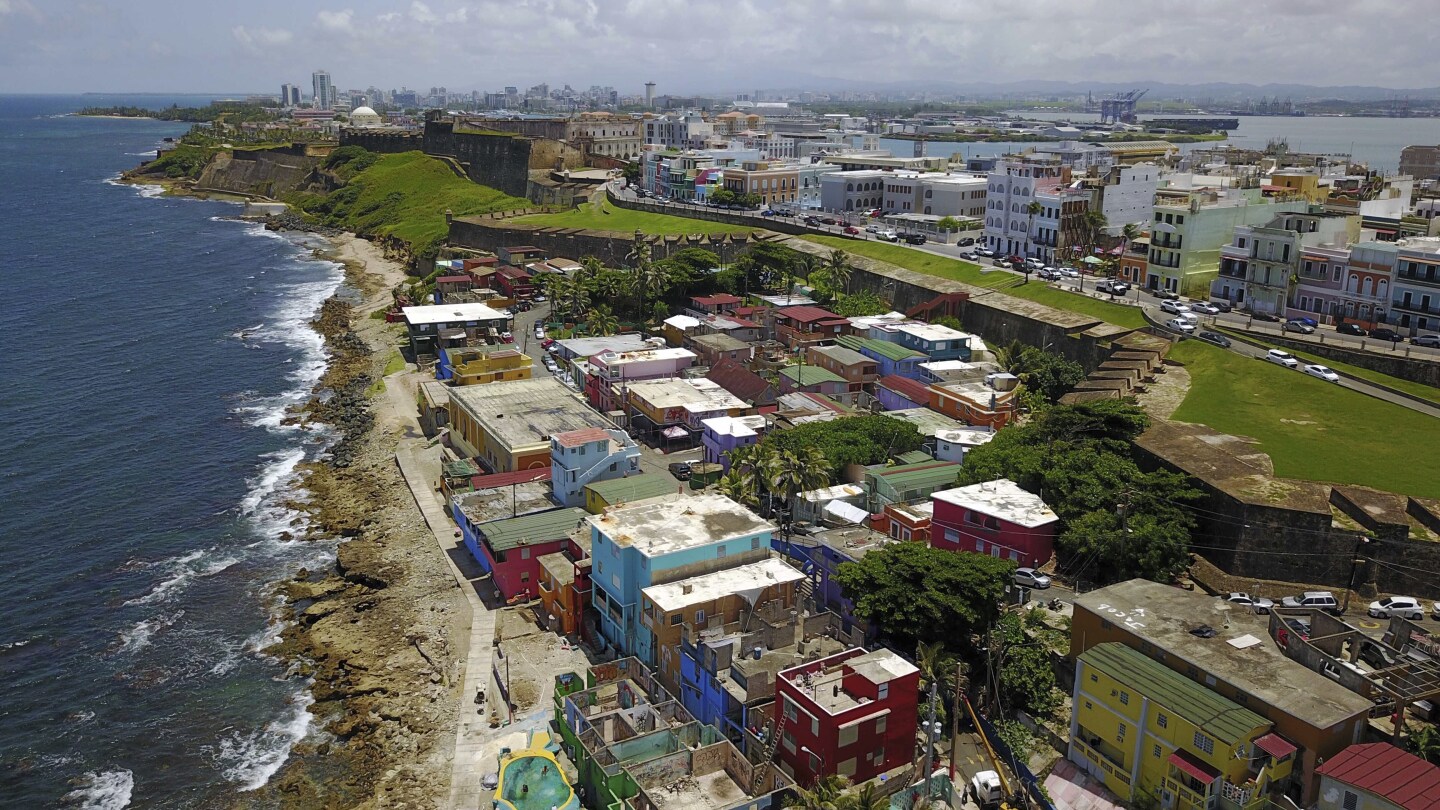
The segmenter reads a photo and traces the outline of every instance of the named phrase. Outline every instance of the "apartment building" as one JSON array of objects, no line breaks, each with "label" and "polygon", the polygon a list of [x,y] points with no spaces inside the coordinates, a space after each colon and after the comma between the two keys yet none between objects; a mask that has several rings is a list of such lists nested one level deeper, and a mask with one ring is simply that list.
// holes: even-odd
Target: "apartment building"
[{"label": "apartment building", "polygon": [[1440,237],[1413,237],[1396,244],[1395,268],[1390,318],[1390,322],[1410,334],[1440,332]]},{"label": "apartment building", "polygon": [[797,165],[768,161],[745,161],[737,168],[728,168],[723,171],[722,184],[725,189],[738,195],[747,194],[759,196],[765,205],[795,205],[799,198],[799,174]]},{"label": "apartment building", "polygon": [[669,114],[644,120],[644,144],[665,149],[677,149],[704,148],[714,136],[714,125],[704,120],[699,112],[690,111],[676,114]]},{"label": "apartment building", "polygon": [[894,178],[896,173],[875,169],[848,171],[834,171],[820,176],[820,207],[828,211],[866,211],[884,207],[886,182]]},{"label": "apartment building", "polygon": [[1103,214],[1106,220],[1106,233],[1112,237],[1119,237],[1127,224],[1145,226],[1150,221],[1161,174],[1160,166],[1143,162],[1132,165],[1111,165],[1102,170],[1098,167],[1082,179],[1083,186],[1093,194],[1091,208]]},{"label": "apartment building", "polygon": [[1405,147],[1401,152],[1399,162],[1399,170],[1401,174],[1409,175],[1417,180],[1440,179],[1440,145],[1411,145]]},{"label": "apartment building", "polygon": [[551,479],[555,500],[566,507],[580,507],[585,505],[584,488],[591,483],[640,474],[640,448],[624,431],[597,427],[559,433],[551,436]]},{"label": "apartment building", "polygon": [[983,240],[988,247],[1003,255],[1016,255],[1039,258],[1048,263],[1070,259],[1082,228],[1081,219],[1090,206],[1090,192],[1072,185],[1071,170],[1056,159],[1016,156],[998,162],[987,178],[987,199]]},{"label": "apartment building", "polygon": [[1039,567],[1052,558],[1058,517],[1040,498],[1007,479],[998,479],[977,484],[941,490],[932,494],[933,510],[931,545],[945,550],[979,553],[1014,561],[1022,566]]},{"label": "apartment building", "polygon": [[1236,226],[1230,244],[1221,247],[1218,275],[1210,286],[1210,297],[1256,313],[1283,315],[1290,301],[1291,279],[1298,276],[1303,262],[1303,251],[1308,247],[1344,248],[1359,232],[1359,218],[1329,213],[1315,207],[1305,212],[1288,212],[1277,215],[1262,225]]},{"label": "apartment building", "polygon": [[567,126],[567,139],[590,154],[613,158],[619,160],[633,160],[639,156],[644,142],[641,131],[641,122],[629,116],[605,112],[584,112],[571,119]]},{"label": "apartment building", "polygon": [[1279,214],[1305,212],[1309,204],[1303,199],[1266,198],[1259,188],[1235,189],[1206,188],[1193,189],[1162,188],[1158,192],[1152,215],[1150,245],[1144,286],[1149,289],[1163,289],[1194,297],[1202,297],[1219,274],[1221,246],[1231,243],[1236,227],[1262,225]]}]

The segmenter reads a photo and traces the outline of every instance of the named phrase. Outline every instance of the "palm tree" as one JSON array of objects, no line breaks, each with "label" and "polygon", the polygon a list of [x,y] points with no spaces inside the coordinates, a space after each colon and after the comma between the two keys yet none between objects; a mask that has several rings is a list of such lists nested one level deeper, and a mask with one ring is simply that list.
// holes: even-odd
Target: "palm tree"
[{"label": "palm tree", "polygon": [[793,520],[793,500],[800,493],[827,486],[830,480],[828,459],[818,448],[808,447],[798,452],[780,452],[769,458],[761,469],[762,474],[770,491],[782,497],[785,505],[791,508],[790,514]]},{"label": "palm tree", "polygon": [[756,478],[752,471],[747,470],[743,471],[738,467],[733,466],[717,483],[719,493],[738,503],[753,509],[759,509],[759,490]]},{"label": "palm tree", "polygon": [[589,333],[593,335],[602,336],[614,335],[618,330],[619,326],[618,319],[608,305],[597,305],[588,312],[587,317]]},{"label": "palm tree", "polygon": [[846,806],[846,810],[887,810],[890,806],[890,796],[879,794],[874,781],[866,781],[859,790],[848,794],[840,799]]},{"label": "palm tree", "polygon": [[1424,726],[1417,729],[1409,735],[1406,741],[1408,749],[1416,755],[1432,763],[1440,762],[1440,733],[1434,726]]},{"label": "palm tree", "polygon": [[854,269],[848,260],[848,256],[843,250],[832,250],[825,262],[824,270],[828,283],[843,292],[848,292],[848,286]]},{"label": "palm tree", "polygon": [[[1032,200],[1026,207],[1026,211],[1029,217],[1027,226],[1026,237],[1025,258],[1029,258],[1029,253],[1031,246],[1031,233],[1033,230],[1033,224],[1034,218],[1044,210],[1042,205],[1037,201]],[[1028,282],[1030,274],[1030,269],[1027,262],[1024,271],[1026,283]]]},{"label": "palm tree", "polygon": [[1017,374],[1022,366],[1025,355],[1032,349],[1017,339],[1004,346],[996,349],[994,353],[996,362],[1002,370],[1008,373]]},{"label": "palm tree", "polygon": [[803,810],[847,810],[847,803],[843,795],[849,781],[838,775],[819,776],[809,789],[797,787],[794,795],[786,799],[785,808],[803,808]]}]

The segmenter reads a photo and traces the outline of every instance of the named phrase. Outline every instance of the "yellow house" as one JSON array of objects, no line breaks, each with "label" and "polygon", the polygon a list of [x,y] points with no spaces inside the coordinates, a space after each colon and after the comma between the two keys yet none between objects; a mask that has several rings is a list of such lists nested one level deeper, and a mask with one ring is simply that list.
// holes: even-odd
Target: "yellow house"
[{"label": "yellow house", "polygon": [[1299,171],[1292,172],[1276,171],[1270,175],[1269,184],[1276,189],[1284,189],[1283,193],[1304,198],[1314,204],[1323,204],[1327,199],[1329,192],[1329,188],[1319,186],[1319,176],[1315,173]]},{"label": "yellow house", "polygon": [[508,346],[504,348],[493,347],[455,348],[444,349],[453,372],[453,383],[460,386],[481,384],[504,381],[530,379],[532,375],[532,357]]},{"label": "yellow house", "polygon": [[1272,724],[1266,718],[1214,692],[1125,645],[1111,642],[1094,646],[1078,657],[1073,693],[1069,759],[1099,780],[1126,803],[1144,798],[1171,810],[1255,810],[1268,804],[1267,792],[1287,785],[1298,748],[1272,732]]}]

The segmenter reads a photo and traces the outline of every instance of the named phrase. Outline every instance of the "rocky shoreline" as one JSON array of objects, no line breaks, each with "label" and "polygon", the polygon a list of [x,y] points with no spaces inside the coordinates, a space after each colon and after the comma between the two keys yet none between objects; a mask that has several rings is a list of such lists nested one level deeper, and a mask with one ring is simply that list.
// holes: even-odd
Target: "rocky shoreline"
[{"label": "rocky shoreline", "polygon": [[456,633],[464,629],[467,608],[395,464],[393,447],[406,428],[392,419],[377,419],[370,391],[395,343],[394,328],[366,316],[375,302],[388,302],[389,278],[347,260],[346,282],[365,296],[369,305],[356,307],[336,297],[326,301],[314,323],[331,354],[331,363],[300,418],[324,421],[340,433],[326,460],[308,466],[303,507],[311,514],[318,536],[347,538],[338,547],[335,569],[327,572],[300,571],[281,587],[286,627],[279,644],[265,651],[290,663],[293,676],[310,678],[318,731],[295,747],[285,765],[262,789],[240,796],[237,808],[432,807],[448,788],[459,687]]}]

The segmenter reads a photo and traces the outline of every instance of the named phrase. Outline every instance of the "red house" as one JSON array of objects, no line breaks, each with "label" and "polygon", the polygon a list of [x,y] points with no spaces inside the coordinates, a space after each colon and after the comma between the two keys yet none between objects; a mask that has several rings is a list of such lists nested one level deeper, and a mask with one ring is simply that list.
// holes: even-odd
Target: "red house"
[{"label": "red house", "polygon": [[791,349],[810,345],[834,341],[849,323],[847,319],[816,306],[794,306],[783,308],[775,313],[775,337]]},{"label": "red house", "polygon": [[782,738],[777,750],[782,768],[802,786],[810,786],[822,775],[841,774],[857,784],[889,770],[912,762],[918,717],[919,669],[887,648],[870,652],[856,648],[779,672],[777,683],[778,732]]},{"label": "red house", "polygon": [[492,279],[492,287],[507,297],[515,299],[529,299],[535,292],[531,273],[523,268],[511,265],[503,265],[498,268]]},{"label": "red house", "polygon": [[558,552],[568,552],[576,560],[588,558],[588,550],[570,539],[570,534],[589,516],[585,510],[578,508],[561,508],[463,526],[467,547],[484,569],[492,574],[492,581],[506,600],[517,598],[538,598],[542,556]]},{"label": "red house", "polygon": [[706,314],[725,314],[733,312],[735,308],[743,303],[743,299],[734,295],[726,293],[719,293],[709,296],[692,296],[690,300],[694,310]]},{"label": "red house", "polygon": [[1058,517],[1040,498],[1007,479],[997,480],[935,492],[932,496],[934,507],[930,535],[930,546],[949,550],[982,553],[1016,561],[1020,566],[1037,567],[1047,562],[1053,555],[1054,539]]}]

